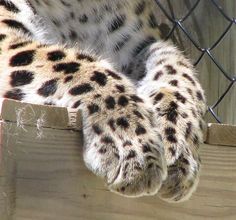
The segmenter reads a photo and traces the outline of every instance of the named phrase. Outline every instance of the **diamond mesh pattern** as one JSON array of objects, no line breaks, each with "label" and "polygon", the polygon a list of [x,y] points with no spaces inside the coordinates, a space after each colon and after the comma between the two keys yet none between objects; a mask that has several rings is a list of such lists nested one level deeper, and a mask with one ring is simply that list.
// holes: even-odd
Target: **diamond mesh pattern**
[{"label": "diamond mesh pattern", "polygon": [[[203,57],[208,56],[215,65],[219,70],[216,74],[222,74],[224,79],[228,81],[227,87],[225,89],[218,97],[214,102],[214,103],[208,106],[208,111],[214,118],[218,123],[223,123],[222,119],[218,116],[216,109],[222,102],[226,96],[230,95],[230,90],[235,87],[236,77],[235,73],[231,72],[224,67],[221,62],[216,59],[214,55],[213,50],[214,49],[219,46],[219,45],[225,37],[230,31],[231,29],[236,28],[236,20],[234,17],[230,17],[217,0],[191,0],[190,2],[192,3],[185,15],[180,18],[176,18],[174,14],[168,11],[162,1],[158,0],[154,0],[161,11],[168,21],[170,27],[165,35],[165,39],[173,38],[173,33],[177,30],[181,32],[185,35],[194,46],[198,50],[199,54],[194,64],[197,68],[199,64]],[[220,36],[208,47],[205,47],[195,40],[194,36],[189,29],[185,27],[184,22],[192,16],[197,9],[200,3],[205,4],[207,2],[209,7],[215,7],[216,10],[218,10],[219,14],[225,21],[225,29],[220,33],[216,33]],[[178,0],[172,2],[167,0],[167,4],[177,4]]]}]

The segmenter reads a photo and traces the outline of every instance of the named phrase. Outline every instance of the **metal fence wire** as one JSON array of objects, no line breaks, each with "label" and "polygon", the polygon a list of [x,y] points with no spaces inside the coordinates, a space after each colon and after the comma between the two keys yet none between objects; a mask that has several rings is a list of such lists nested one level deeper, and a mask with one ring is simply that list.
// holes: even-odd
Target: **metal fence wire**
[{"label": "metal fence wire", "polygon": [[[221,74],[224,76],[224,80],[227,80],[229,84],[225,89],[218,97],[214,102],[214,103],[208,106],[208,110],[214,118],[218,123],[222,123],[223,121],[217,113],[216,108],[221,105],[222,101],[230,92],[235,85],[236,80],[236,76],[234,72],[229,72],[221,63],[221,62],[217,60],[212,52],[221,42],[225,36],[229,33],[231,29],[236,28],[236,18],[229,16],[220,4],[219,1],[214,0],[191,0],[191,6],[185,13],[181,18],[176,18],[175,13],[171,13],[167,9],[166,5],[170,5],[174,3],[174,1],[176,5],[179,0],[168,0],[164,2],[163,0],[154,0],[161,11],[168,21],[169,25],[167,26],[169,27],[165,34],[165,39],[174,38],[174,33],[177,29],[183,33],[189,40],[199,52],[199,54],[194,63],[194,64],[198,69],[199,62],[204,58],[202,57],[208,56],[211,60],[216,66],[220,70],[215,74]],[[200,3],[204,4],[208,1],[208,7],[215,7],[215,8],[226,22],[225,25],[225,29],[220,33],[216,33],[220,36],[208,47],[205,47],[195,40],[189,28],[186,28],[184,24],[185,21],[190,18],[198,7]]]}]

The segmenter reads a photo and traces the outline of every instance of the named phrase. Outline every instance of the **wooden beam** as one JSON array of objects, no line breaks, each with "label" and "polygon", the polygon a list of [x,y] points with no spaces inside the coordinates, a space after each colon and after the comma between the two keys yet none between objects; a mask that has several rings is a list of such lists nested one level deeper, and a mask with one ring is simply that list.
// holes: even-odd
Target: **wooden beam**
[{"label": "wooden beam", "polygon": [[21,126],[28,125],[39,127],[45,127],[61,129],[70,129],[81,130],[82,126],[81,113],[74,109],[59,107],[33,104],[20,102],[9,99],[5,99],[1,98],[0,101],[0,119],[4,119],[4,121],[16,122],[19,127]]},{"label": "wooden beam", "polygon": [[236,126],[234,125],[219,124],[215,124],[211,123],[212,124],[208,124],[207,134],[206,138],[206,142],[207,144],[220,145],[232,146],[236,146]]}]

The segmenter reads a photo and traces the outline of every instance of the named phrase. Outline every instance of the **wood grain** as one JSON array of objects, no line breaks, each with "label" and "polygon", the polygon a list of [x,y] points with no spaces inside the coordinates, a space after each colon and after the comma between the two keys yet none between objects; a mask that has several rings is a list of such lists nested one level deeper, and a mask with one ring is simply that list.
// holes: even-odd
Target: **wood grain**
[{"label": "wood grain", "polygon": [[61,129],[70,129],[81,130],[82,126],[81,114],[80,111],[73,109],[60,107],[41,105],[27,103],[23,103],[18,101],[15,101],[10,99],[0,98],[0,119],[4,119],[4,121],[9,121],[17,123],[18,127],[23,127],[26,125],[30,125],[38,127],[38,129],[45,127]]},{"label": "wood grain", "polygon": [[[24,130],[19,128],[13,123],[8,122],[3,124],[2,134],[4,138],[1,146],[4,150],[4,154],[9,154],[8,148],[16,150],[15,157],[15,171],[9,175],[10,170],[1,175],[1,178],[10,179],[13,183],[10,190],[6,192],[4,185],[0,189],[4,190],[0,195],[7,193],[13,204],[7,204],[12,216],[7,218],[2,217],[3,213],[0,214],[0,219],[7,220],[78,220],[118,220],[122,219],[133,220],[152,220],[157,219],[166,220],[177,219],[190,220],[217,219],[232,220],[236,219],[236,148],[219,146],[205,145],[201,146],[201,151],[203,166],[200,184],[197,191],[189,201],[181,204],[168,204],[160,200],[156,196],[131,199],[122,197],[109,192],[104,186],[103,181],[96,177],[85,167],[82,157],[82,136],[80,132],[47,128],[43,128],[43,135],[41,139],[37,138],[37,128],[26,126]],[[14,181],[12,181],[12,176],[15,176]],[[5,200],[0,197],[0,201]]]},{"label": "wood grain", "polygon": [[211,144],[225,145],[232,146],[236,146],[236,126],[231,125],[219,124],[208,124],[207,135],[206,139],[206,143]]}]

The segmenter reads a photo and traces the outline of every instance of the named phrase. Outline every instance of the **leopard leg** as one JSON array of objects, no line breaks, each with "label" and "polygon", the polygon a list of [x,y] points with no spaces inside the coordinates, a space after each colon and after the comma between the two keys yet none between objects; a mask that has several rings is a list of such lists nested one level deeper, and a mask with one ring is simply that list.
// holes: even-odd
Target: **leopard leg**
[{"label": "leopard leg", "polygon": [[205,98],[201,87],[196,77],[196,73],[189,60],[184,57],[183,54],[170,43],[163,42],[153,44],[140,54],[133,66],[133,70],[141,74],[146,73],[146,76],[138,82],[138,94],[146,100],[148,100],[152,103],[158,125],[159,131],[163,139],[168,169],[168,177],[163,183],[162,187],[159,192],[159,196],[163,199],[169,201],[182,201],[188,199],[196,188],[199,179],[200,161],[198,150],[199,144],[202,142],[204,125],[203,116],[206,110]]},{"label": "leopard leg", "polygon": [[[24,35],[25,27],[11,15],[8,17],[0,16],[0,96],[29,103],[46,104],[74,108],[82,111],[83,121],[84,147],[84,160],[88,168],[97,175],[103,178],[111,191],[127,196],[138,196],[156,193],[161,186],[162,182],[166,177],[166,165],[163,146],[156,128],[156,123],[151,106],[137,95],[133,84],[124,76],[114,71],[112,67],[105,61],[96,58],[77,50],[54,45],[42,45]],[[0,6],[0,11],[6,10]]]}]

